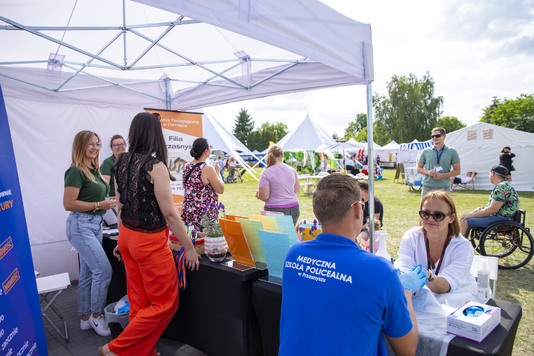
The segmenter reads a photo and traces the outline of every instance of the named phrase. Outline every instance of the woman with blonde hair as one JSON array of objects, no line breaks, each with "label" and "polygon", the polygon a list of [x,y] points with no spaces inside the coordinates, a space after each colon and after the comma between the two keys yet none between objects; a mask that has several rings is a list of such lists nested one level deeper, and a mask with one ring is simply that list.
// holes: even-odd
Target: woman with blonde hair
[{"label": "woman with blonde hair", "polygon": [[78,312],[81,316],[80,327],[83,331],[93,328],[100,336],[110,336],[109,328],[105,326],[103,313],[107,297],[108,286],[111,280],[112,270],[108,259],[102,247],[102,222],[105,211],[115,207],[115,200],[106,200],[109,189],[99,170],[99,151],[102,145],[99,137],[96,133],[85,130],[77,133],[73,141],[72,154],[72,163],[65,173],[64,178],[64,190],[63,203],[65,210],[70,211],[66,225],[66,234],[69,241],[79,253],[80,273],[78,287]]},{"label": "woman with blonde hair", "polygon": [[284,156],[282,148],[276,144],[269,147],[266,159],[266,164],[267,168],[262,172],[259,183],[259,187],[255,197],[265,202],[264,210],[278,212],[292,216],[294,225],[296,225],[300,214],[299,205],[297,195],[300,190],[300,185],[297,172],[291,167],[283,162]]},{"label": "woman with blonde hair", "polygon": [[404,272],[409,271],[412,267],[420,264],[427,270],[428,288],[435,293],[440,294],[466,287],[475,283],[474,277],[469,273],[474,256],[474,251],[469,241],[460,234],[460,225],[454,202],[448,192],[437,190],[427,193],[422,199],[419,213],[420,219],[420,227],[413,228],[405,233],[401,241],[395,266]]}]

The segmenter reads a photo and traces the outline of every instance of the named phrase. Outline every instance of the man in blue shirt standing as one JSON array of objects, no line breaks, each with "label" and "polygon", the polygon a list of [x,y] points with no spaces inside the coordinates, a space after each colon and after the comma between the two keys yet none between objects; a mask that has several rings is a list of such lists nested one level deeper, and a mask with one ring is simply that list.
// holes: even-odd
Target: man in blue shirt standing
[{"label": "man in blue shirt standing", "polygon": [[414,355],[417,346],[418,334],[412,303],[412,294],[427,283],[427,279],[420,265],[399,277],[391,262],[360,249],[354,241],[362,226],[363,216],[359,183],[347,175],[332,174],[320,180],[313,195],[313,210],[322,227],[322,233],[316,239],[293,245],[287,255],[284,263],[279,355],[387,355],[384,334],[397,355]]},{"label": "man in blue shirt standing", "polygon": [[446,129],[439,127],[432,129],[431,137],[434,147],[425,149],[421,154],[418,160],[417,169],[418,173],[424,175],[422,182],[422,189],[421,198],[429,192],[433,190],[450,190],[450,177],[454,177],[461,174],[460,157],[454,148],[446,146],[444,143],[446,135]]}]

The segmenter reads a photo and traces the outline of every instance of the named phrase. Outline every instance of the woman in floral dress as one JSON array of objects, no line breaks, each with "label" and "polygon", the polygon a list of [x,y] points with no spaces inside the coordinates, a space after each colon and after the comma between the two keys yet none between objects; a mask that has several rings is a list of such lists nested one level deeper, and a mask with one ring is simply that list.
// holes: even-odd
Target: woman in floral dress
[{"label": "woman in floral dress", "polygon": [[[201,219],[204,215],[206,206],[216,206],[218,203],[218,195],[224,193],[224,183],[221,178],[220,173],[221,168],[216,161],[214,168],[205,162],[210,157],[211,151],[211,147],[206,138],[198,138],[193,143],[190,153],[194,159],[187,164],[184,169],[183,174],[184,200],[182,208],[181,218],[186,226],[194,226],[198,231],[202,231]],[[210,209],[207,214],[211,214],[210,220],[216,220],[216,209]]]}]

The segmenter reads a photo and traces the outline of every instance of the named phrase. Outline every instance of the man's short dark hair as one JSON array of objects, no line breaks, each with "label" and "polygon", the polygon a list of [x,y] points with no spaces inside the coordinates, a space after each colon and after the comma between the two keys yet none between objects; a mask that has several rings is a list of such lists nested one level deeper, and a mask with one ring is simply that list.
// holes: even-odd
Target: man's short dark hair
[{"label": "man's short dark hair", "polygon": [[362,190],[368,192],[369,190],[369,186],[367,181],[363,180],[359,180],[358,183],[361,191]]},{"label": "man's short dark hair", "polygon": [[325,224],[334,223],[340,221],[355,202],[359,202],[361,199],[360,188],[357,180],[346,175],[336,174],[332,174],[323,178],[318,182],[316,190],[313,195],[313,212],[321,224]]}]

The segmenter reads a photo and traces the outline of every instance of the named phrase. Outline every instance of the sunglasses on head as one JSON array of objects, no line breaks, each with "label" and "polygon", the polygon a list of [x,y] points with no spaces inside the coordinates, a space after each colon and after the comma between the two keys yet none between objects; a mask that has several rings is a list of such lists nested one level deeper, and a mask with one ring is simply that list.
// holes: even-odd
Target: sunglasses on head
[{"label": "sunglasses on head", "polygon": [[439,138],[443,135],[441,134],[435,134],[431,135],[431,138]]},{"label": "sunglasses on head", "polygon": [[431,211],[424,210],[420,210],[419,212],[419,216],[424,220],[429,220],[430,216],[431,217],[435,220],[433,221],[439,222],[443,220],[446,216],[449,216],[453,214],[451,213],[446,214],[440,211],[437,211],[433,213],[429,212]]}]

